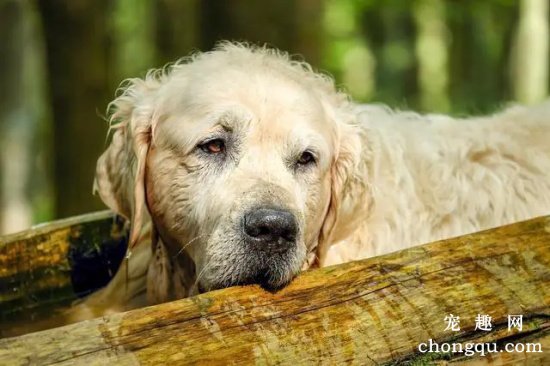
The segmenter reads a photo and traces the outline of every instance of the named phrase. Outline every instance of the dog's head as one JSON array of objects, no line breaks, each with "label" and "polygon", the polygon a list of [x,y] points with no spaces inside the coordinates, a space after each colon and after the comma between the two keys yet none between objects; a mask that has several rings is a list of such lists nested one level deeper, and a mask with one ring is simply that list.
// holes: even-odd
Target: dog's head
[{"label": "dog's head", "polygon": [[111,119],[114,132],[111,144],[98,161],[96,187],[103,201],[116,212],[132,220],[131,242],[136,240],[141,224],[149,214],[170,256],[186,255],[194,262],[198,287],[207,290],[248,283],[258,283],[271,287],[279,287],[291,280],[315,255],[322,260],[338,218],[338,212],[345,183],[358,161],[360,141],[348,118],[346,97],[336,91],[330,79],[314,72],[307,64],[293,61],[285,54],[267,49],[226,43],[211,52],[199,54],[166,70],[148,74],[146,78],[129,80],[120,95],[111,105]]}]

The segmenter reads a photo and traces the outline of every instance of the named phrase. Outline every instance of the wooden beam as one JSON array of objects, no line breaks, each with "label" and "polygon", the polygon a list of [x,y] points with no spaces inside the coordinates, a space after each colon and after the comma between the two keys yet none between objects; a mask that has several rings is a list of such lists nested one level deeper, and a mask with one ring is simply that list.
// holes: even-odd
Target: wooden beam
[{"label": "wooden beam", "polygon": [[56,309],[69,304],[74,300],[106,284],[114,274],[125,252],[127,233],[122,220],[109,211],[101,211],[36,226],[23,232],[0,237],[0,337],[20,334],[29,328],[19,324],[30,324],[39,319],[44,319]]},{"label": "wooden beam", "polygon": [[[514,365],[527,358],[529,364],[548,364],[550,357],[550,217],[544,217],[462,237],[438,242],[379,257],[306,272],[281,291],[272,294],[256,286],[228,288],[194,297],[18,337],[0,340],[0,365],[40,364],[95,364],[138,365],[200,363],[227,364],[257,363],[262,364],[312,364],[324,360],[329,364],[351,363],[362,364],[391,364],[405,362],[412,364],[430,364],[437,361],[462,362],[474,360]],[[496,342],[499,352],[468,357],[463,353],[420,353],[418,345],[430,341],[441,343]],[[504,352],[508,343],[514,345],[540,344],[542,353]],[[492,331],[474,330],[478,313],[492,316]],[[445,330],[445,317],[451,314],[460,317],[460,331]],[[508,315],[523,315],[523,330],[508,330]]]}]

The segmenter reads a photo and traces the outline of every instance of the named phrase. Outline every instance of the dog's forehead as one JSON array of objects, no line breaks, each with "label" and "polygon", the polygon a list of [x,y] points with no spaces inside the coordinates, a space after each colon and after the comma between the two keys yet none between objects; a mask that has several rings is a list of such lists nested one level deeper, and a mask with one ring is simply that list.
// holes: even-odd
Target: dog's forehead
[{"label": "dog's forehead", "polygon": [[[314,133],[330,139],[333,127],[318,95],[306,85],[275,73],[259,72],[246,74],[239,70],[230,69],[205,76],[197,76],[197,80],[192,79],[185,83],[171,85],[171,88],[178,88],[177,92],[172,91],[169,95],[178,95],[164,109],[167,113],[165,126],[178,135],[184,130],[187,138],[203,133],[221,122],[232,127],[241,128],[246,127],[271,138],[283,137],[300,132],[304,135]],[[179,129],[178,134],[173,129]]]},{"label": "dog's forehead", "polygon": [[189,105],[196,104],[203,105],[240,103],[257,114],[268,114],[285,113],[318,114],[322,112],[319,98],[310,87],[293,79],[275,72],[257,71],[252,70],[248,74],[243,70],[229,69],[200,79],[200,84],[191,83],[187,85],[188,89],[184,103]]}]

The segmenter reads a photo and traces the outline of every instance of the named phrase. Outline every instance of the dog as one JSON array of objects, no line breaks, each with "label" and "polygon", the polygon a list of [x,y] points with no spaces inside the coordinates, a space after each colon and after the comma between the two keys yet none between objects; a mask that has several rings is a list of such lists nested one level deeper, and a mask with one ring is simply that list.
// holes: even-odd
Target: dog
[{"label": "dog", "polygon": [[131,229],[127,259],[109,285],[85,301],[79,309],[79,319],[180,298],[235,285],[258,284],[274,290],[288,284],[300,271],[379,255],[417,245],[499,226],[550,213],[550,102],[533,107],[513,106],[491,116],[464,119],[397,111],[381,105],[359,105],[335,87],[332,78],[314,71],[307,63],[294,60],[287,54],[270,48],[225,42],[210,52],[196,54],[162,70],[149,72],[144,79],[129,79],[108,109],[113,139],[97,163],[95,189],[108,207],[130,221]]}]

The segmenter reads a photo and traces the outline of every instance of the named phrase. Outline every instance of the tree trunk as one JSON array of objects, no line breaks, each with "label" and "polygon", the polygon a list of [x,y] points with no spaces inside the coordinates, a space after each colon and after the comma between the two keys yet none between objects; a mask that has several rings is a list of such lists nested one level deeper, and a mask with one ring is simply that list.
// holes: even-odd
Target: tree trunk
[{"label": "tree trunk", "polygon": [[196,49],[200,39],[199,19],[201,18],[199,0],[156,0],[157,23],[156,42],[158,57],[161,66],[175,61],[189,54]]},{"label": "tree trunk", "polygon": [[5,0],[0,2],[0,79],[2,83],[0,90],[0,166],[0,234],[22,230],[36,222],[51,219],[51,186],[49,176],[50,159],[49,130],[49,111],[45,104],[44,61],[39,23],[34,4],[31,0]]},{"label": "tree trunk", "polygon": [[54,122],[53,144],[55,152],[55,185],[56,189],[55,206],[57,216],[62,217],[93,210],[103,206],[98,199],[92,196],[92,186],[96,161],[105,144],[107,125],[101,118],[112,95],[109,90],[107,45],[109,41],[106,15],[109,1],[105,0],[88,1],[84,0],[39,0],[45,30],[50,93]]},{"label": "tree trunk", "polygon": [[549,63],[548,52],[549,33],[548,18],[548,0],[522,0],[520,4],[520,18],[514,47],[512,75],[515,95],[517,100],[523,103],[530,104],[539,102],[547,95],[548,87],[548,67]]},{"label": "tree trunk", "polygon": [[416,41],[416,54],[418,66],[418,75],[420,91],[420,106],[424,111],[433,112],[448,112],[450,105],[448,95],[448,81],[449,77],[448,62],[448,31],[445,21],[445,3],[441,0],[423,0],[414,2],[413,12],[417,30]]},{"label": "tree trunk", "polygon": [[[490,362],[513,365],[523,362],[544,365],[549,361],[550,331],[550,217],[543,217],[491,230],[429,244],[382,256],[302,273],[288,286],[277,292],[266,291],[256,286],[234,287],[189,298],[14,338],[0,340],[0,364],[111,364],[115,365],[200,364],[325,364],[431,364],[437,362]],[[495,341],[494,352],[481,357],[478,346],[470,358],[464,351],[469,344],[479,344]],[[454,344],[455,352],[425,353],[430,342]],[[478,314],[492,317],[490,330],[476,330]],[[523,315],[522,330],[509,326],[508,315]],[[533,347],[534,353],[505,352],[508,343],[513,347]],[[451,314],[459,317],[458,330],[446,329]]]},{"label": "tree trunk", "polygon": [[299,54],[314,66],[318,66],[320,62],[319,45],[322,39],[321,25],[322,13],[322,1],[301,0],[297,1],[283,0],[252,1],[244,0],[235,0],[230,3],[213,0],[206,0],[201,3],[201,29],[203,36],[201,44],[204,49],[210,49],[218,40],[249,41],[269,45],[294,54]]}]

